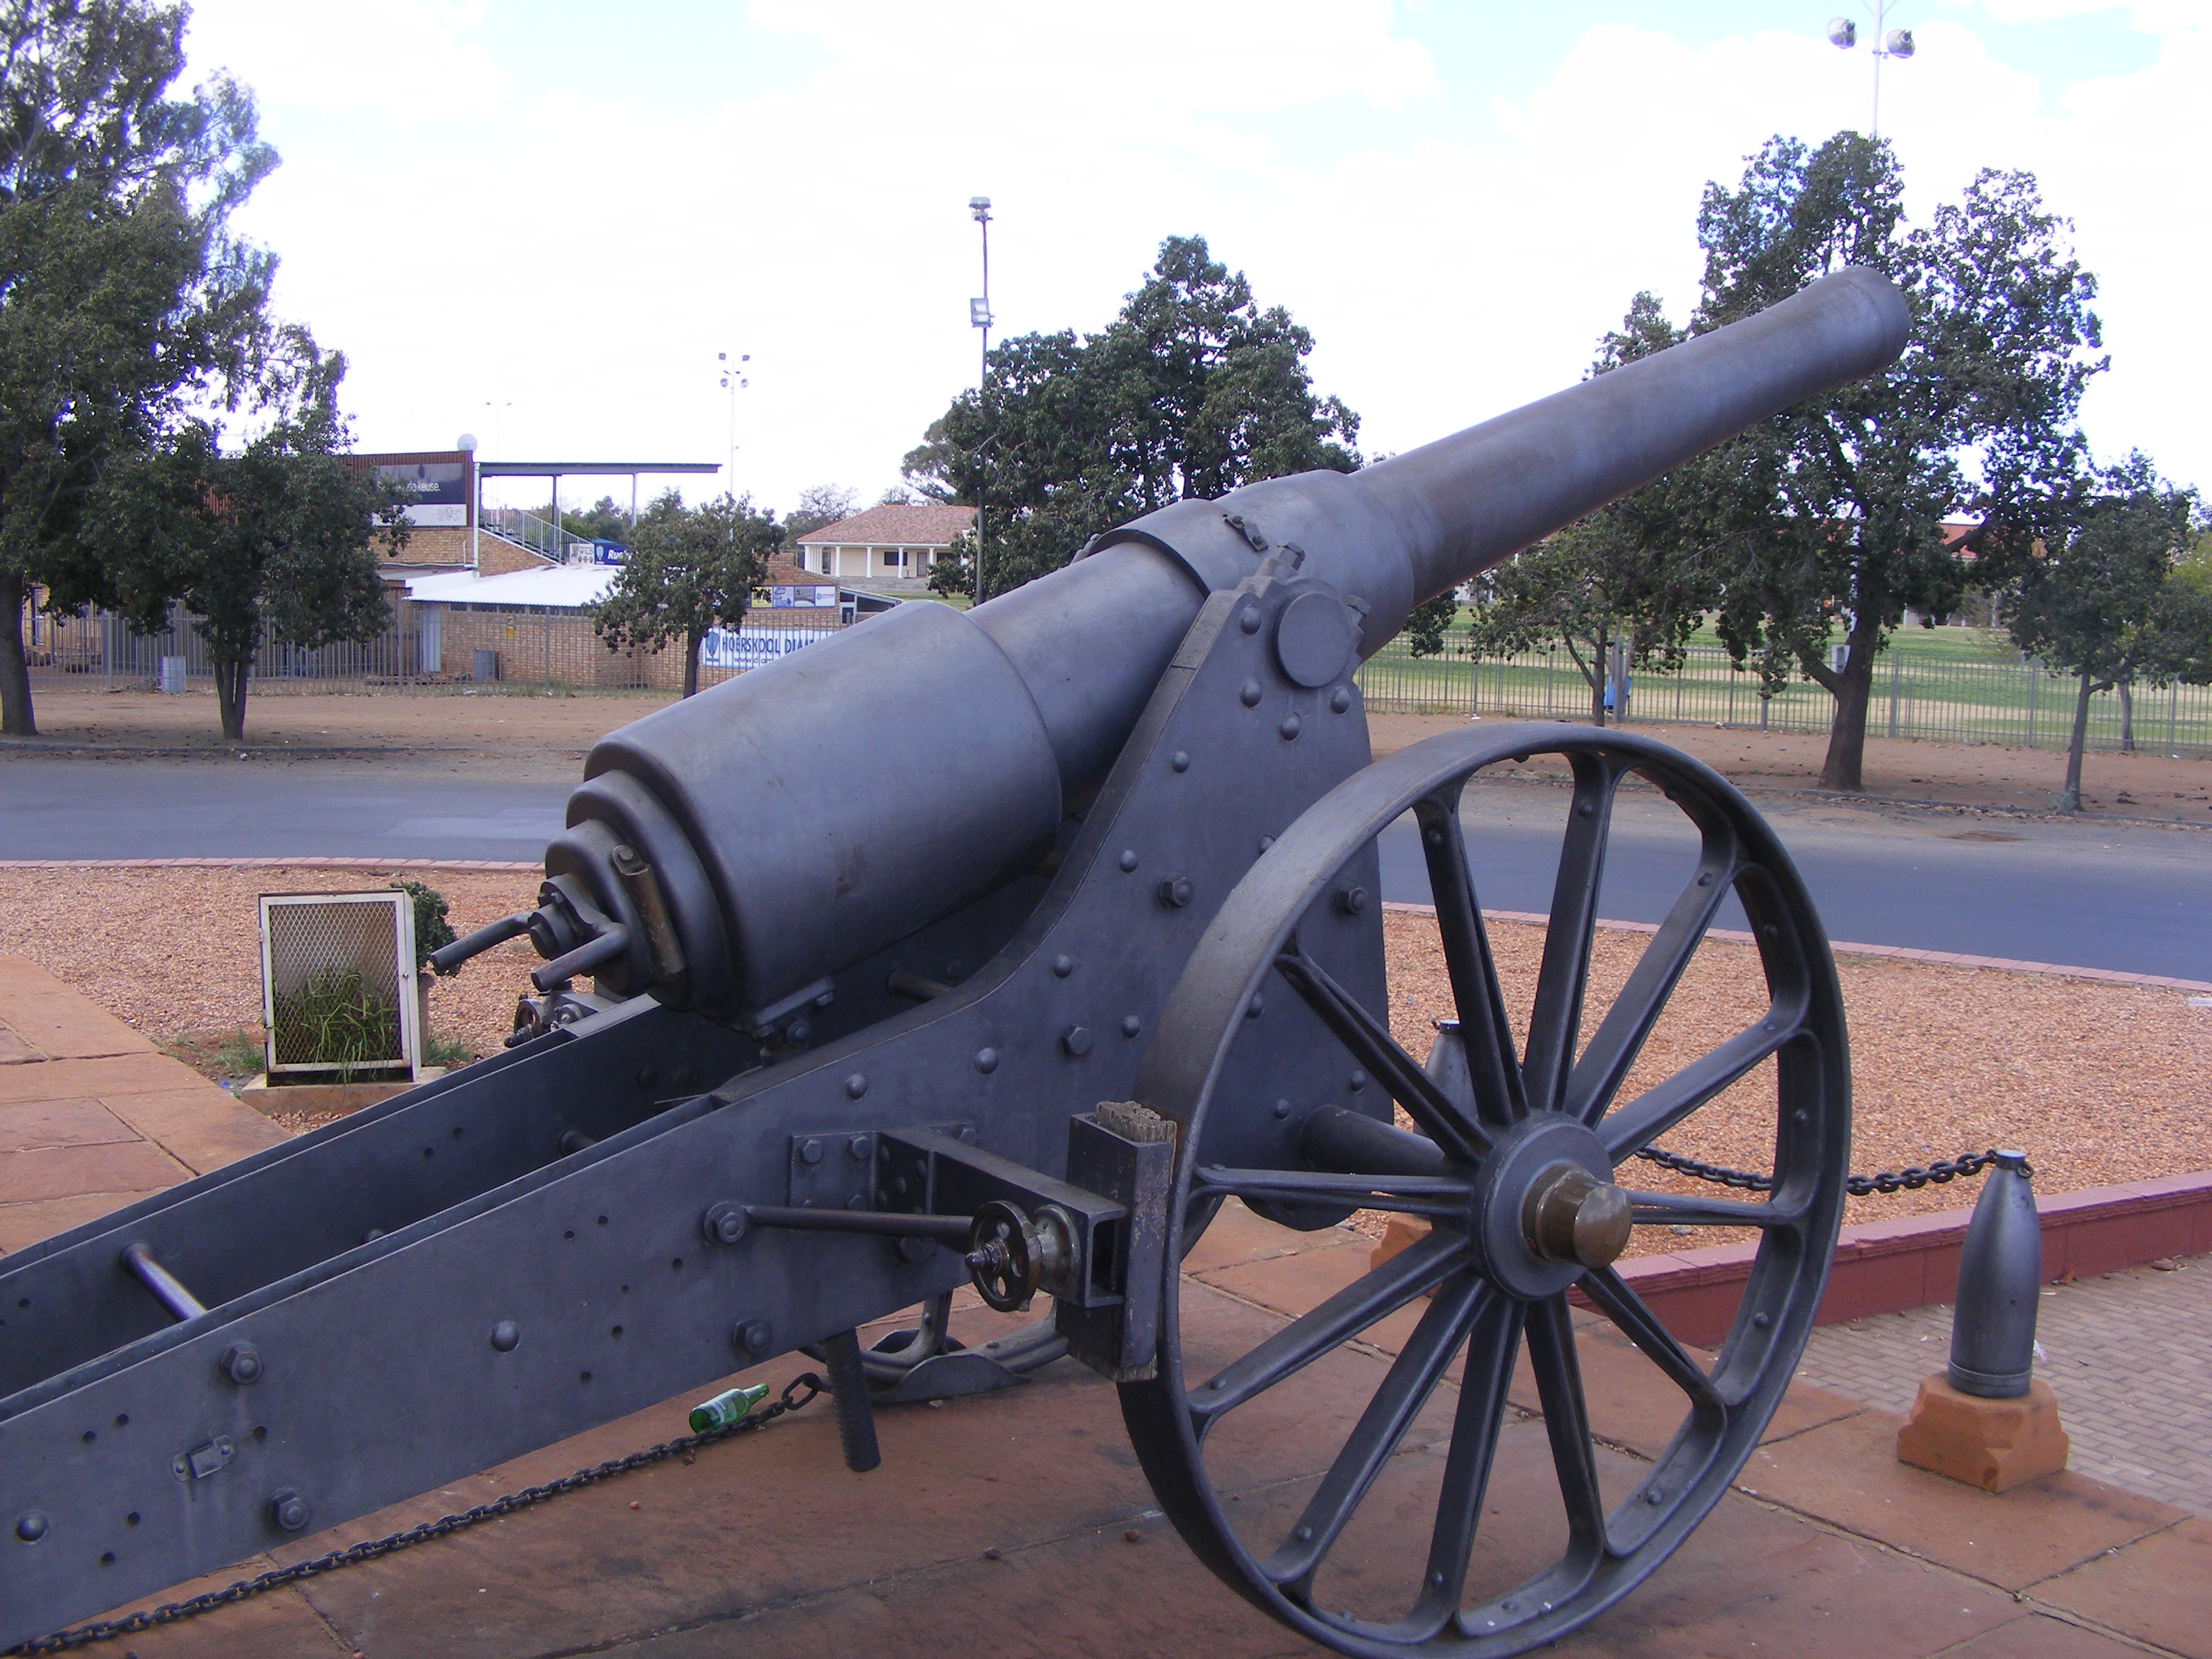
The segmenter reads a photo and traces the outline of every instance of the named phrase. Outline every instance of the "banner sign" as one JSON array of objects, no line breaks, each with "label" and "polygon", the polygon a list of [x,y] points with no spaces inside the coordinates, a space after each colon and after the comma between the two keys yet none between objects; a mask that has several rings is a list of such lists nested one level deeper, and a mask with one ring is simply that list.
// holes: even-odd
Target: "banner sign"
[{"label": "banner sign", "polygon": [[769,662],[811,644],[832,638],[838,630],[814,629],[776,629],[741,631],[720,629],[709,629],[702,644],[702,666],[744,670]]},{"label": "banner sign", "polygon": [[775,585],[769,587],[769,608],[833,608],[838,605],[838,591],[835,584],[826,585]]},{"label": "banner sign", "polygon": [[379,465],[375,471],[380,482],[398,484],[413,498],[403,514],[410,524],[427,527],[465,527],[469,522],[465,468],[461,463],[406,463]]}]

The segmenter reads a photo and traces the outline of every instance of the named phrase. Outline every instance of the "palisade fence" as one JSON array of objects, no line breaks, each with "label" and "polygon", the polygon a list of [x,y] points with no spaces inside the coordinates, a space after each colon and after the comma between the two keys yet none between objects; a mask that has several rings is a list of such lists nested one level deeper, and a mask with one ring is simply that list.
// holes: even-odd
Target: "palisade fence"
[{"label": "palisade fence", "polygon": [[[2069,741],[2079,680],[2028,662],[1912,661],[1908,653],[1889,651],[1877,661],[1866,725],[1869,735],[2062,750]],[[1451,713],[1588,722],[1592,704],[1589,683],[1564,649],[1473,659],[1462,656],[1415,658],[1402,636],[1389,642],[1359,670],[1358,680],[1370,713]],[[1830,729],[1835,700],[1816,684],[1796,678],[1771,699],[1761,697],[1758,676],[1738,670],[1720,647],[1692,647],[1680,673],[1632,672],[1625,713],[1628,724],[1685,722],[1823,734]],[[2212,686],[2180,685],[2133,693],[2131,718],[2115,691],[2092,697],[2087,745],[2101,751],[2135,750],[2180,757],[2212,758]]]},{"label": "palisade fence", "polygon": [[[149,635],[136,634],[120,617],[101,610],[86,615],[56,617],[27,611],[23,635],[33,678],[63,680],[82,677],[110,688],[159,683],[163,658],[180,658],[188,679],[212,681],[212,669],[204,637],[191,618],[174,613],[168,628]],[[338,643],[308,651],[282,641],[265,623],[250,678],[256,684],[360,682],[403,683],[421,678],[421,640],[416,629],[397,625],[364,643]]]}]

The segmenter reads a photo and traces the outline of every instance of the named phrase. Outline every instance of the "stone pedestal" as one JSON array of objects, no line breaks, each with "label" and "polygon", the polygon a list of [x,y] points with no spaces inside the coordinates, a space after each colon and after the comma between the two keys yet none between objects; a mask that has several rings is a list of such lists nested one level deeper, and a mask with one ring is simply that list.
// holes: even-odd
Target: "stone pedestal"
[{"label": "stone pedestal", "polygon": [[2052,1389],[2039,1379],[2032,1380],[2027,1395],[1999,1401],[1960,1393],[1940,1373],[1923,1381],[1913,1407],[1897,1436],[1897,1455],[1901,1462],[1996,1493],[2065,1468],[2070,1449]]},{"label": "stone pedestal", "polygon": [[1382,1237],[1370,1251],[1370,1271],[1377,1268],[1429,1234],[1431,1225],[1425,1218],[1394,1213],[1389,1218]]}]

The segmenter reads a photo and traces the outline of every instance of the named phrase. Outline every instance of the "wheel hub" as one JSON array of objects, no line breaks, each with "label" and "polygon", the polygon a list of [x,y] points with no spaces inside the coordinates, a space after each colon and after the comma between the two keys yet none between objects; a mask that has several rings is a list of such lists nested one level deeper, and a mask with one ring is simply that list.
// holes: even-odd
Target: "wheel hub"
[{"label": "wheel hub", "polygon": [[1504,1134],[1485,1159],[1476,1190],[1471,1231],[1490,1277],[1500,1288],[1518,1297],[1534,1299],[1557,1294],[1589,1270],[1607,1266],[1625,1250],[1632,1228],[1627,1195],[1611,1181],[1611,1164],[1599,1138],[1579,1121],[1544,1112],[1523,1121]]}]

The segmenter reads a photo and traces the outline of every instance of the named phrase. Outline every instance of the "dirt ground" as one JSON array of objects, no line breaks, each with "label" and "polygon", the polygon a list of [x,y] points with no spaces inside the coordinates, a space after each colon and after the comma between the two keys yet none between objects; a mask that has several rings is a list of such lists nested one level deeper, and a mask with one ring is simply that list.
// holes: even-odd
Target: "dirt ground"
[{"label": "dirt ground", "polygon": [[[5,750],[111,757],[230,759],[242,750],[257,759],[394,772],[550,781],[576,779],[592,742],[672,700],[661,692],[585,693],[465,687],[343,691],[256,690],[247,708],[247,741],[236,746],[221,741],[212,694],[170,695],[40,684],[35,695],[40,738],[6,740]],[[2058,751],[1868,738],[1864,782],[1870,795],[2008,811],[2049,812],[2063,780],[2064,758]],[[2151,755],[2091,755],[2085,764],[2085,810],[2089,815],[2212,824],[2212,761],[2171,760]],[[1694,755],[1750,793],[1816,789],[1826,741],[1820,737],[1680,724],[1640,724],[1632,729]],[[1377,757],[1468,723],[1459,716],[1381,715],[1370,719]],[[1537,757],[1526,771],[1565,776],[1563,766]]]},{"label": "dirt ground", "polygon": [[[2190,1008],[2183,993],[1849,956],[1838,959],[1852,1037],[1856,1102],[1855,1170],[1895,1169],[1998,1146],[2028,1151],[2042,1188],[2054,1192],[2203,1169],[2212,1116],[2212,1011]],[[256,896],[264,892],[376,889],[402,872],[427,880],[447,897],[456,930],[466,931],[530,903],[536,881],[527,875],[440,871],[0,870],[0,951],[28,957],[127,1021],[216,1073],[222,1038],[242,1030],[260,1038]],[[1627,1085],[1636,1093],[1754,1019],[1765,1003],[1750,947],[1709,940],[1692,963]],[[484,956],[431,992],[432,1030],[495,1054],[537,957],[518,941]],[[1668,1149],[1735,1168],[1768,1169],[1774,1126],[1771,1063],[1665,1137]],[[1436,1018],[1451,1012],[1433,924],[1416,914],[1387,917],[1393,1029],[1416,1058],[1427,1054]],[[1522,1020],[1533,996],[1542,929],[1500,921],[1491,933],[1510,1008]],[[1639,933],[1600,933],[1585,1031],[1592,1030],[1647,941]],[[1972,1201],[1972,1182],[1850,1201],[1851,1221],[1958,1207]],[[1721,1235],[1666,1236],[1645,1231],[1635,1248],[1663,1250],[1724,1241]],[[1634,1182],[1653,1190],[1692,1184],[1653,1166],[1635,1165]]]}]

